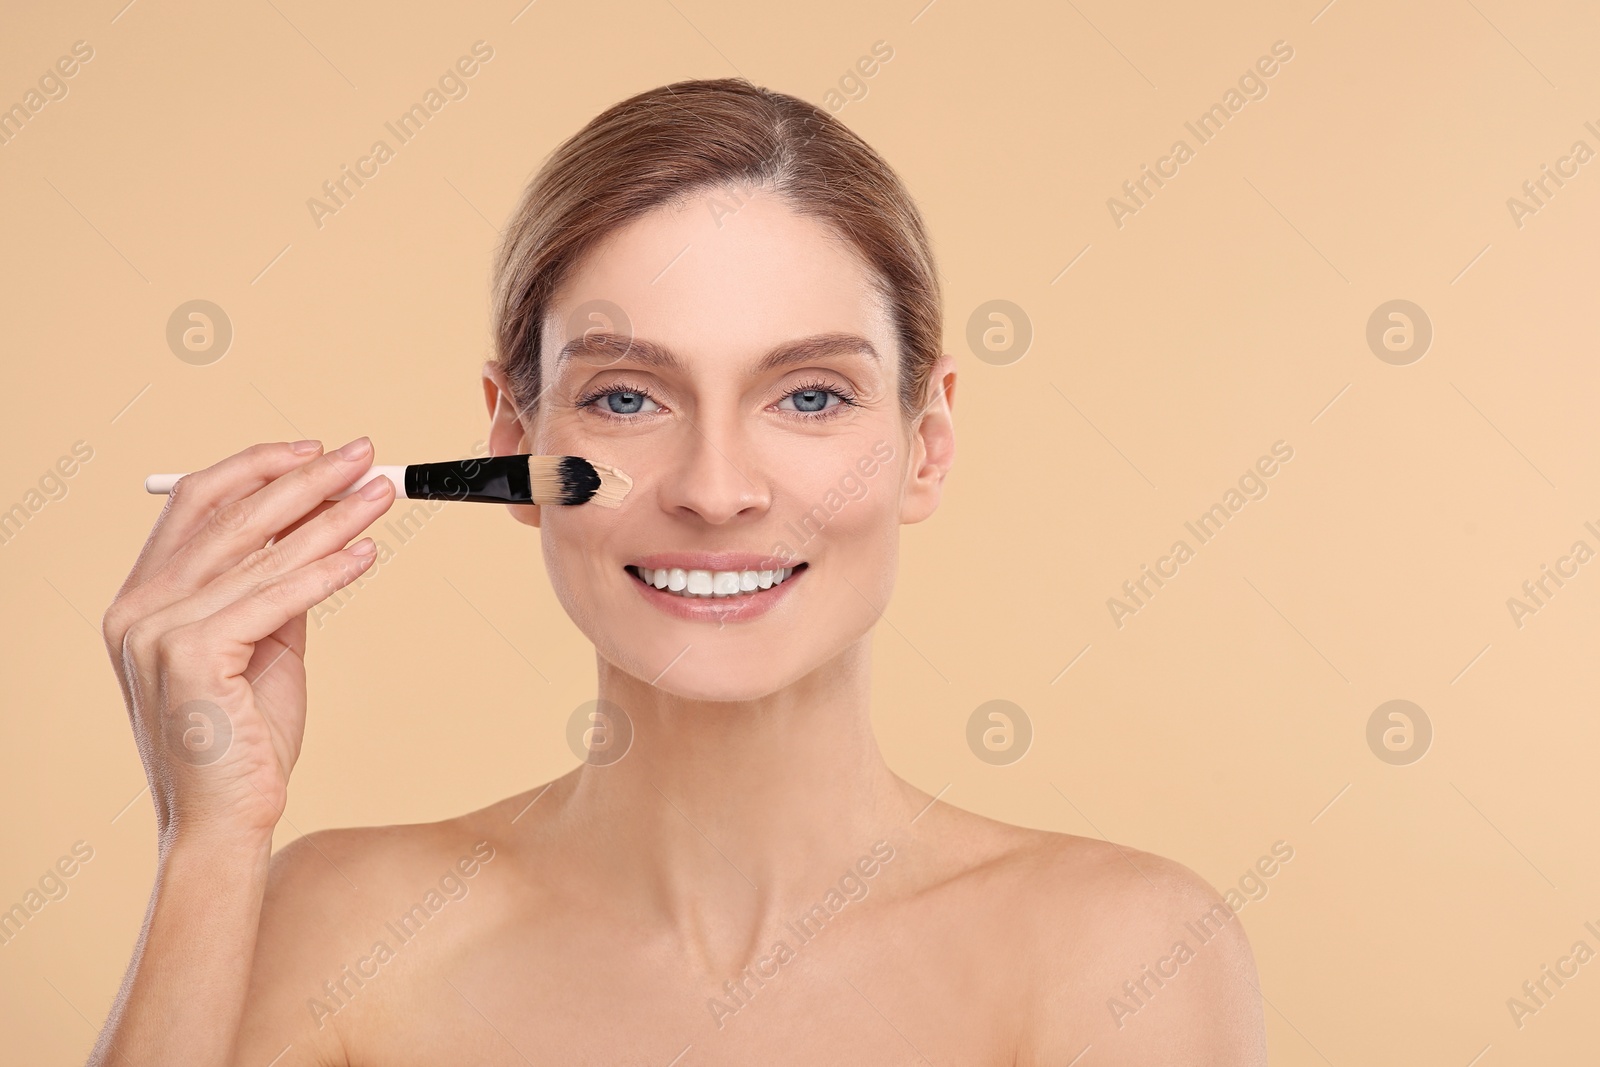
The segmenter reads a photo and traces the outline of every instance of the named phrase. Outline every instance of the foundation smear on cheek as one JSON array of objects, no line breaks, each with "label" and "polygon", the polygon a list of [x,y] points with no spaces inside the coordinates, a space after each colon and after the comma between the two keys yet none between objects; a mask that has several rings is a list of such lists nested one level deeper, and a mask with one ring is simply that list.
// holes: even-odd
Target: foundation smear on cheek
[{"label": "foundation smear on cheek", "polygon": [[633,486],[633,480],[622,471],[614,467],[596,462],[589,461],[599,476],[601,483],[590,502],[599,506],[610,509],[618,508]]}]

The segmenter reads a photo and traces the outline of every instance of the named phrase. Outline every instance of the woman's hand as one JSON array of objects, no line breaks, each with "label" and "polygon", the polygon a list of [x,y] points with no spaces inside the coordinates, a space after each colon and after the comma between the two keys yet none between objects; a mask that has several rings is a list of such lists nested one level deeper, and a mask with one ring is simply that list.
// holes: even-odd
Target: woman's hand
[{"label": "woman's hand", "polygon": [[371,466],[372,444],[362,438],[323,456],[319,442],[259,444],[179,480],[127,579],[103,617],[103,635],[119,678],[151,789],[163,850],[178,840],[270,846],[272,831],[286,804],[288,778],[300,751],[306,712],[306,611],[362,574],[375,556],[371,538],[345,546],[393,503],[393,488],[388,479],[376,478],[359,494],[325,503]]}]

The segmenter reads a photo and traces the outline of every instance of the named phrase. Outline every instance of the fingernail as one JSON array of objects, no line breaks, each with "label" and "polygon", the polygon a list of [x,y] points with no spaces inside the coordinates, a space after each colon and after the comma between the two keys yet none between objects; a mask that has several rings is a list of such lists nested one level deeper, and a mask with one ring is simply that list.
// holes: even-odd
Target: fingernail
[{"label": "fingernail", "polygon": [[348,548],[348,551],[353,555],[359,558],[369,556],[375,553],[376,550],[374,541],[369,537],[365,537]]},{"label": "fingernail", "polygon": [[367,454],[371,447],[371,443],[369,437],[363,436],[352,441],[338,449],[336,454],[341,458],[347,460],[356,460]]},{"label": "fingernail", "polygon": [[369,500],[377,500],[385,494],[390,484],[389,480],[386,476],[380,475],[365,483],[359,490],[358,494],[361,498]]},{"label": "fingernail", "polygon": [[321,449],[322,445],[320,441],[311,439],[307,439],[294,442],[290,446],[293,452],[297,454],[311,454]]}]

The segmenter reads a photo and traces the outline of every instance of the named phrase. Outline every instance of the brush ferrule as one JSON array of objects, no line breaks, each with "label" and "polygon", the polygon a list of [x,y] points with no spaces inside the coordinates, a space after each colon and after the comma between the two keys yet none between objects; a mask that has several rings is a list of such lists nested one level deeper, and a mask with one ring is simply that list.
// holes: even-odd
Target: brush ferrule
[{"label": "brush ferrule", "polygon": [[405,490],[407,498],[510,503],[531,503],[532,499],[527,455],[504,456],[408,465],[405,474]]}]

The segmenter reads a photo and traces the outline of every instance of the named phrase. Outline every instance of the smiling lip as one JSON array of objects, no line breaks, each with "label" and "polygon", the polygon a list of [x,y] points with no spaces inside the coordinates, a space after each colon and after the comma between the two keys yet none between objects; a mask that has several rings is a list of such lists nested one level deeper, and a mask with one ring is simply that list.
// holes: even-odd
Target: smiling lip
[{"label": "smiling lip", "polygon": [[668,568],[677,568],[685,570],[730,571],[773,569],[786,566],[798,566],[802,561],[752,553],[730,552],[715,552],[711,553],[658,553],[639,557],[628,561],[630,565],[651,569]]},{"label": "smiling lip", "polygon": [[758,617],[773,609],[809,567],[803,562],[794,562],[788,577],[775,581],[768,587],[740,591],[732,595],[686,596],[645,582],[640,578],[641,571],[672,570],[710,572],[782,571],[772,566],[773,557],[748,554],[661,554],[642,558],[637,564],[630,564],[625,569],[626,578],[646,600],[666,614],[688,621],[715,621],[719,623],[745,621]]}]

